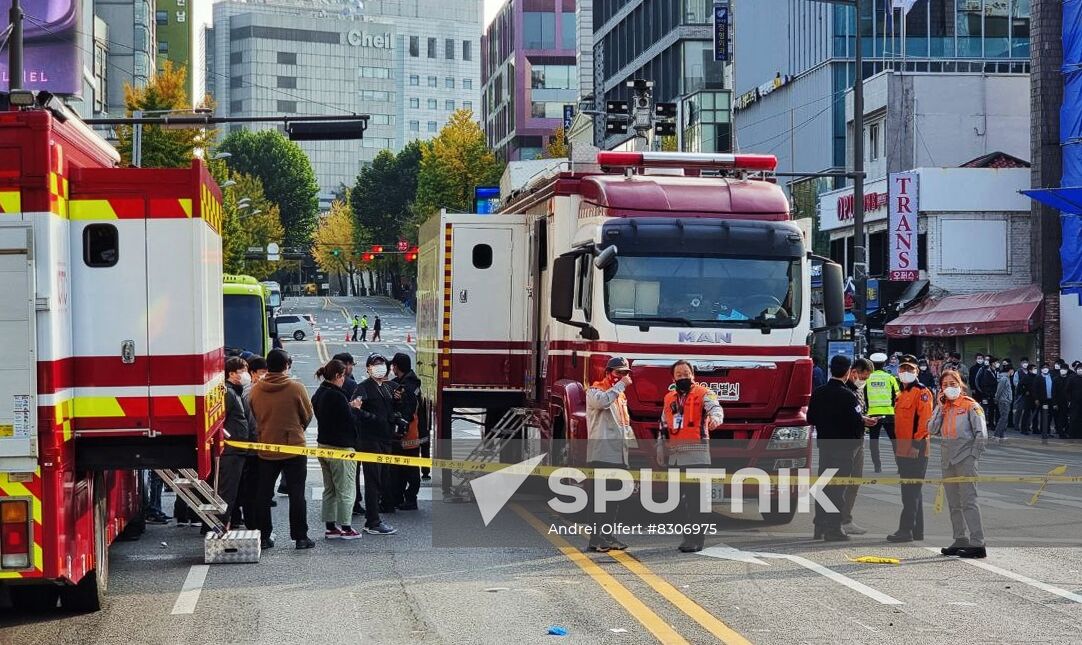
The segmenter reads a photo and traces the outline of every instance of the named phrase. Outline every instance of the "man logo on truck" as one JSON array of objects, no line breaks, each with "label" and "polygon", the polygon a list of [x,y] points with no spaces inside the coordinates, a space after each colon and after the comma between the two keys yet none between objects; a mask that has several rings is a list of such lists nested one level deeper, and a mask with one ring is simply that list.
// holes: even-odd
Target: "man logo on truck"
[{"label": "man logo on truck", "polygon": [[696,332],[692,331],[686,332],[680,331],[678,337],[678,342],[683,343],[705,343],[720,344],[722,343],[731,344],[732,340],[732,336],[731,332]]}]

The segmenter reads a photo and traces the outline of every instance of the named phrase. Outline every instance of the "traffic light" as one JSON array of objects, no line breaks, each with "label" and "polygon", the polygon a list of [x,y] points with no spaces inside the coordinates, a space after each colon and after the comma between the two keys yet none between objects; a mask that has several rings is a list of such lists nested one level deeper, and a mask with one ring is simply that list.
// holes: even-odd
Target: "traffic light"
[{"label": "traffic light", "polygon": [[289,122],[285,127],[288,138],[294,141],[312,141],[362,139],[367,126],[367,121],[358,119],[346,121],[303,121]]},{"label": "traffic light", "polygon": [[332,249],[331,255],[336,258],[339,257],[340,253],[340,250],[338,249],[334,249],[333,251]]},{"label": "traffic light", "polygon": [[674,119],[677,115],[677,108],[676,103],[666,103],[660,102],[655,104],[655,116],[660,119]]},{"label": "traffic light", "polygon": [[672,122],[656,122],[654,128],[655,135],[660,136],[676,136],[676,124]]},{"label": "traffic light", "polygon": [[366,252],[362,254],[362,261],[367,263],[368,262],[372,262],[374,259],[374,254],[369,252]]},{"label": "traffic light", "polygon": [[373,245],[371,250],[373,254],[378,254],[383,253],[383,249],[384,250],[382,245]]},{"label": "traffic light", "polygon": [[406,262],[412,262],[416,261],[417,257],[417,253],[413,250],[406,252],[405,257]]}]

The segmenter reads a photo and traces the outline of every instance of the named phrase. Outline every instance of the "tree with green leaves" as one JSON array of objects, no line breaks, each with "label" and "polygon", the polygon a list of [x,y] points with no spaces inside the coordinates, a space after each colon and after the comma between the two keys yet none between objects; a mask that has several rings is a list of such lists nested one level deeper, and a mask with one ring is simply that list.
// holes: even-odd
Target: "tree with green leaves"
[{"label": "tree with green leaves", "polygon": [[473,117],[472,111],[460,109],[452,114],[448,122],[435,138],[422,144],[416,198],[412,209],[418,224],[443,207],[453,211],[471,212],[474,207],[474,189],[478,186],[493,185],[499,182],[503,167],[487,145],[484,133]]},{"label": "tree with green leaves", "polygon": [[222,191],[224,216],[222,236],[223,248],[223,264],[225,272],[250,275],[261,280],[269,278],[278,268],[277,263],[264,260],[251,260],[244,258],[248,248],[257,246],[265,248],[269,243],[283,244],[284,232],[280,221],[278,206],[272,203],[265,197],[261,182],[254,176],[241,173],[230,173],[225,176],[237,183]]},{"label": "tree with green leaves", "polygon": [[[174,67],[170,61],[165,61],[146,87],[136,88],[129,84],[124,86],[126,115],[130,117],[134,111],[141,110],[149,116],[158,116],[169,112],[190,111],[192,107],[187,91],[187,73],[184,67]],[[172,168],[189,167],[198,150],[206,146],[209,132],[200,128],[165,129],[157,125],[142,125],[141,167],[161,167]],[[133,127],[122,125],[117,127],[118,149],[124,166],[130,166],[132,162]]]},{"label": "tree with green leaves", "polygon": [[217,150],[228,153],[232,156],[226,162],[230,169],[236,172],[253,175],[261,181],[267,199],[278,206],[285,235],[285,245],[309,249],[318,221],[318,198],[319,188],[313,168],[307,156],[296,143],[292,142],[277,130],[270,129],[257,131],[243,130],[234,131],[224,138]]}]

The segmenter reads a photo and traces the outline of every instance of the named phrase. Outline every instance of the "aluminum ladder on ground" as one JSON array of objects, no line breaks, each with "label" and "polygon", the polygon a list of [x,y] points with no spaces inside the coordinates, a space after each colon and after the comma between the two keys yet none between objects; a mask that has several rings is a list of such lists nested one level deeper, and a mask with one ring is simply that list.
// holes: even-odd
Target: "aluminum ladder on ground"
[{"label": "aluminum ladder on ground", "polygon": [[227,509],[226,503],[209,483],[200,479],[197,472],[191,469],[160,469],[155,471],[167,486],[181,499],[217,534],[221,535],[225,533],[225,526],[220,517]]},{"label": "aluminum ladder on ground", "polygon": [[[539,420],[538,411],[532,408],[510,408],[489,432],[482,431],[482,440],[462,461],[480,464],[498,462],[505,447],[513,440],[524,438],[523,428],[531,421]],[[460,468],[451,470],[452,484],[448,501],[468,501],[473,499],[472,489],[469,484],[474,479],[488,473],[482,469]]]}]

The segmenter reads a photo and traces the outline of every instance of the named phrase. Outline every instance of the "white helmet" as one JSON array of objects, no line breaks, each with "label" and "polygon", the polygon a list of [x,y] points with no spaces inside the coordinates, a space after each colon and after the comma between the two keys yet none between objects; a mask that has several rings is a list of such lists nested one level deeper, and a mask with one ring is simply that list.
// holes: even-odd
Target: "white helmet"
[{"label": "white helmet", "polygon": [[869,358],[874,363],[883,363],[887,362],[888,358],[886,354],[882,352],[873,353]]}]

